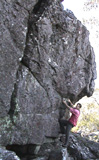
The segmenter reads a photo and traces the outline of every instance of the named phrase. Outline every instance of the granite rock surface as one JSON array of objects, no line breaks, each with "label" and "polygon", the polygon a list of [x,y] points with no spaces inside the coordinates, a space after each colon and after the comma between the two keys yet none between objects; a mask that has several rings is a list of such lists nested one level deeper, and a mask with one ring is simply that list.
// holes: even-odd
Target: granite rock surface
[{"label": "granite rock surface", "polygon": [[63,98],[69,98],[72,102],[76,102],[84,96],[91,96],[94,90],[94,80],[96,77],[96,70],[95,57],[93,49],[90,44],[89,37],[89,33],[85,26],[76,18],[72,12],[68,10],[64,11],[62,6],[59,1],[53,0],[33,0],[29,1],[15,0],[12,1],[8,0],[1,0],[0,4],[0,55],[1,53],[0,60],[0,116],[0,144],[3,146],[11,145],[15,144],[20,145],[32,144],[37,145],[41,145],[46,142],[51,138],[53,139],[58,137],[59,127],[58,120],[60,116],[60,112]]}]

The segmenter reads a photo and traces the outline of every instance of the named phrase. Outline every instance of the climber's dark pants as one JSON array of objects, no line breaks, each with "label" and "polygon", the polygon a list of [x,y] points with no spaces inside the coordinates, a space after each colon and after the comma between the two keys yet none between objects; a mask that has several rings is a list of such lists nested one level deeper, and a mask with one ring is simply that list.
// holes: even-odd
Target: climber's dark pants
[{"label": "climber's dark pants", "polygon": [[[69,138],[70,130],[74,127],[73,124],[72,125],[69,121],[65,120],[59,120],[61,133],[66,135],[65,140],[65,144],[67,147],[69,140]],[[66,126],[66,130],[65,128]]]}]

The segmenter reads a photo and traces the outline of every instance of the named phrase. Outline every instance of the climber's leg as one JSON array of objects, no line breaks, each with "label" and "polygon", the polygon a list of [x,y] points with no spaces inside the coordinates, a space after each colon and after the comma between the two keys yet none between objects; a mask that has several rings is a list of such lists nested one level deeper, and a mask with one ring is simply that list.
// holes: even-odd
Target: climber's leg
[{"label": "climber's leg", "polygon": [[73,127],[73,125],[68,122],[66,129],[66,130],[65,134],[66,132],[65,143],[64,142],[63,147],[67,147],[68,146],[69,138],[70,131]]},{"label": "climber's leg", "polygon": [[65,128],[66,125],[67,127],[68,121],[66,120],[59,120],[60,126],[60,130],[62,134],[65,134],[66,133]]}]

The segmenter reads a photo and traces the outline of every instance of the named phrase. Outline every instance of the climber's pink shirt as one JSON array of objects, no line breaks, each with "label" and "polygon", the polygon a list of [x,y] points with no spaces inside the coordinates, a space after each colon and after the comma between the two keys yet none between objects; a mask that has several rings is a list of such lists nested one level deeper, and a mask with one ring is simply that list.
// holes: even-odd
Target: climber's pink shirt
[{"label": "climber's pink shirt", "polygon": [[77,124],[78,118],[80,114],[80,111],[78,109],[74,108],[70,108],[70,111],[72,114],[71,118],[70,116],[69,122],[73,124],[75,127]]}]

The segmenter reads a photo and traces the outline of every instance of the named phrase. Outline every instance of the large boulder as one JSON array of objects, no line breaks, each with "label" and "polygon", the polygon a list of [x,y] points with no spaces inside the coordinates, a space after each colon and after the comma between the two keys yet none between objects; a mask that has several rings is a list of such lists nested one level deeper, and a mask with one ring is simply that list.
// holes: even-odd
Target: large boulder
[{"label": "large boulder", "polygon": [[0,144],[4,146],[16,144],[21,145],[29,144],[40,145],[47,142],[49,138],[57,138],[59,129],[59,125],[58,120],[60,116],[60,107],[62,102],[62,98],[70,98],[74,102],[75,102],[85,95],[90,96],[92,95],[94,88],[94,80],[96,77],[96,73],[94,51],[90,44],[89,39],[89,33],[85,26],[76,18],[72,12],[68,10],[64,11],[59,1],[53,0],[34,0],[30,1],[14,0],[13,1],[7,0],[5,1],[1,0],[0,3],[1,16],[0,21],[1,26],[0,29],[1,33],[0,40],[1,47],[0,66],[0,82],[1,86],[0,91],[1,91],[0,98]]}]

